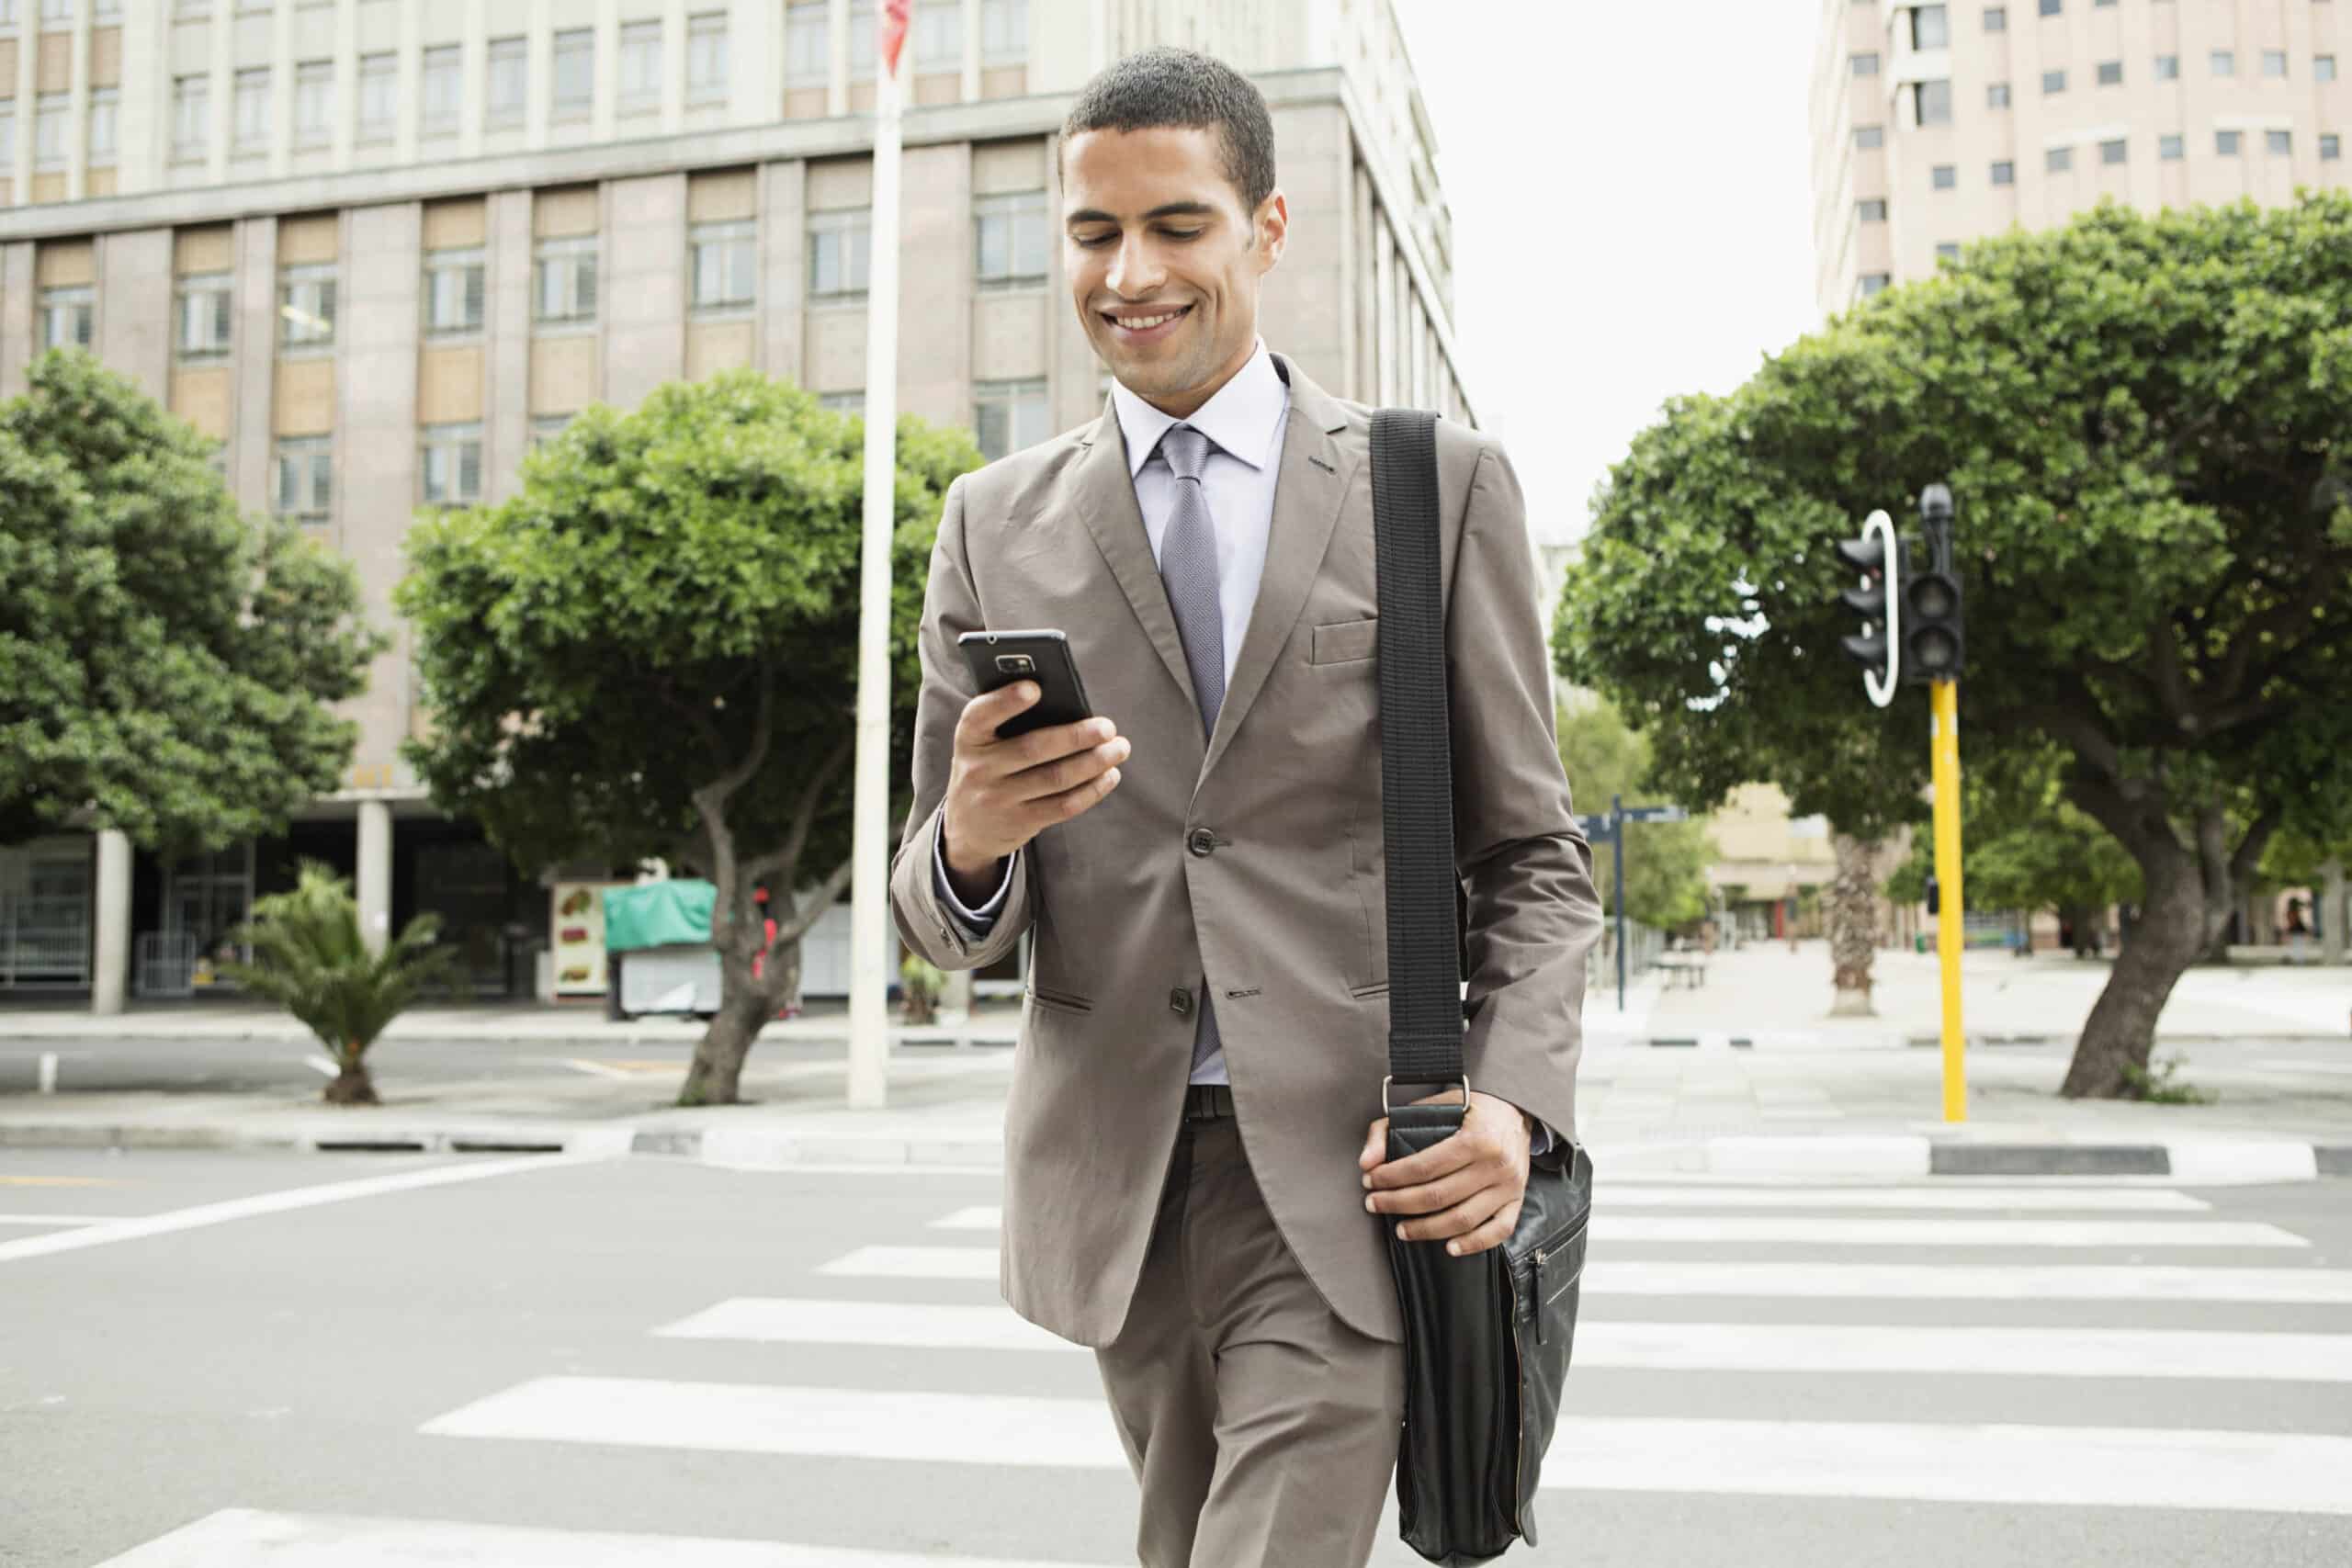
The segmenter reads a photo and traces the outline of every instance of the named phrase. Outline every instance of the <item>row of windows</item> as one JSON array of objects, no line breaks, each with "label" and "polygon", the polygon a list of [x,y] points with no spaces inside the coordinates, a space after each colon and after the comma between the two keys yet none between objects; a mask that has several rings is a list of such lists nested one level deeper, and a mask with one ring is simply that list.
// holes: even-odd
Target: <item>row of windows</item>
[{"label": "row of windows", "polygon": [[[2215,132],[2215,154],[2225,158],[2244,155],[2245,131],[2222,129]],[[2266,153],[2288,157],[2293,153],[2293,133],[2286,130],[2270,130],[2262,132]],[[2122,164],[2129,161],[2129,140],[2120,138],[2098,142],[2102,164]],[[2186,158],[2186,139],[2183,133],[2166,133],[2158,137],[2158,156],[2165,162]],[[1940,164],[1930,167],[1930,187],[1939,191],[1958,188],[1957,165]],[[2341,133],[2328,132],[2317,136],[2318,157],[2324,163],[2342,160]],[[1999,159],[1989,164],[1989,184],[1996,187],[2015,185],[2015,161]],[[2055,147],[2045,150],[2045,169],[2050,172],[2064,172],[2073,168],[2073,147]],[[1865,198],[1857,204],[1860,221],[1882,221],[1886,216],[1884,198]]]},{"label": "row of windows", "polygon": [[[1922,50],[1948,47],[1950,39],[1950,6],[1943,4],[1928,4],[1911,6],[1914,47]],[[1992,6],[1983,8],[1983,28],[1989,33],[2007,30],[2007,6]],[[2039,17],[2051,17],[2064,16],[2064,0],[2038,0]],[[2120,0],[2091,0],[2092,8],[2117,8]],[[1849,0],[1855,6],[1874,4],[1877,0]],[[2311,0],[2315,5],[2326,0]]]},{"label": "row of windows", "polygon": [[[46,94],[33,99],[34,164],[38,170],[62,169],[69,164],[68,132],[72,115],[72,99],[67,94]],[[92,88],[88,96],[85,161],[93,167],[110,166],[117,160],[119,104],[119,87]],[[17,118],[14,104],[0,99],[0,172],[13,164],[16,155]]]},{"label": "row of windows", "polygon": [[[39,0],[37,14],[41,24],[69,26],[76,19],[79,10],[78,0]],[[122,0],[92,0],[92,16],[100,21],[119,19],[122,10]],[[0,0],[0,28],[15,27],[20,19],[17,0]]]},{"label": "row of windows", "polygon": [[[2290,76],[2288,53],[2283,51],[2262,51],[2259,58],[2262,77],[2283,80]],[[2213,77],[2225,78],[2237,75],[2237,53],[2231,50],[2215,50],[2209,52],[2209,72]],[[2154,57],[2154,77],[2160,81],[2178,80],[2182,72],[2178,54],[2160,54]],[[2097,62],[2097,84],[2102,86],[2122,85],[2125,69],[2121,60]],[[2338,78],[2337,57],[2330,53],[2313,56],[2312,78],[2319,83],[2333,82]],[[1876,53],[1857,53],[1851,57],[1853,73],[1860,77],[1877,75],[1881,59]],[[2043,71],[2041,81],[2045,95],[2066,91],[2069,73],[2063,68]],[[2002,102],[2006,102],[2007,84],[1996,84],[2002,94]]]},{"label": "row of windows", "polygon": [[[1046,194],[1034,191],[979,197],[974,210],[974,279],[984,289],[1042,286],[1048,272]],[[757,303],[758,256],[756,222],[741,220],[692,225],[686,233],[690,310],[697,320],[748,314]],[[598,314],[600,243],[594,235],[538,240],[534,251],[533,321],[543,326],[575,326],[593,322]],[[871,254],[870,209],[811,213],[808,231],[808,289],[810,299],[844,303],[863,298],[868,286]],[[452,337],[480,333],[484,323],[487,254],[482,246],[426,252],[421,287],[422,325],[427,337]],[[337,317],[337,269],[324,263],[280,269],[277,345],[301,353],[333,347]],[[231,347],[232,274],[219,272],[181,276],[175,291],[175,352],[181,363],[198,363],[227,355]],[[89,344],[95,296],[87,286],[46,288],[40,293],[41,347]]]}]

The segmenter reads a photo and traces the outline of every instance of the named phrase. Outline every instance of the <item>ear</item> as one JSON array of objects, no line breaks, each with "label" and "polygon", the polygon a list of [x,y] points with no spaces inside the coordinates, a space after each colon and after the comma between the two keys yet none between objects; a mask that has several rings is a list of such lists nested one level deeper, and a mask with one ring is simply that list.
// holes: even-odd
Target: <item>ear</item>
[{"label": "ear", "polygon": [[1280,188],[1275,187],[1261,206],[1257,220],[1258,241],[1255,248],[1260,257],[1261,273],[1272,270],[1280,259],[1286,243],[1287,232],[1287,199]]}]

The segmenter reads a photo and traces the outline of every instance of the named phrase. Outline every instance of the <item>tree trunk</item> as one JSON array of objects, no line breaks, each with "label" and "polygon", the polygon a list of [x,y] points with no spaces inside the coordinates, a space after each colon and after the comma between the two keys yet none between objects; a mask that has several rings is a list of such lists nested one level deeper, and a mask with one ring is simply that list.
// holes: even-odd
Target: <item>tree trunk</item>
[{"label": "tree trunk", "polygon": [[2149,895],[2113,964],[2111,976],[2086,1020],[2060,1093],[2068,1098],[2125,1098],[2134,1094],[2133,1075],[2146,1073],[2159,1014],[2179,977],[2206,950],[2228,914],[2231,893],[2225,886],[2209,900],[2194,857],[2174,846],[2160,852],[2154,865],[2143,865]]},{"label": "tree trunk", "polygon": [[334,1055],[340,1069],[336,1077],[326,1085],[323,1091],[323,1102],[333,1104],[360,1104],[372,1105],[380,1103],[365,1064],[362,1046],[347,1046]]},{"label": "tree trunk", "polygon": [[2345,963],[2346,953],[2345,924],[2346,910],[2345,893],[2346,883],[2344,863],[2340,858],[2331,858],[2321,866],[2324,890],[2322,897],[2322,930],[2323,960],[2331,965]]},{"label": "tree trunk", "polygon": [[751,974],[751,951],[722,954],[721,1002],[696,1050],[676,1102],[681,1106],[741,1104],[740,1079],[751,1047],[783,998],[797,990],[800,967],[799,942],[781,941],[767,953],[763,976],[755,981]]},{"label": "tree trunk", "polygon": [[1838,870],[1829,889],[1825,909],[1835,989],[1830,1016],[1868,1016],[1875,1013],[1871,998],[1874,955],[1878,941],[1877,886],[1874,873],[1879,843],[1839,832],[1832,838]]}]

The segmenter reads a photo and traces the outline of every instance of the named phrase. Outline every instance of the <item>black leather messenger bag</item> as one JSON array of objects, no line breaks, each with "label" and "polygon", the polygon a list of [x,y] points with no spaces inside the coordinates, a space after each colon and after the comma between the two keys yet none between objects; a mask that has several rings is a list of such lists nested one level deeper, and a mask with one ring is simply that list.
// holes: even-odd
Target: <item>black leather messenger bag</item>
[{"label": "black leather messenger bag", "polygon": [[[1404,1320],[1405,1407],[1396,1479],[1403,1540],[1432,1563],[1468,1565],[1498,1556],[1518,1538],[1537,1541],[1532,1506],[1540,1465],[1556,1422],[1576,1319],[1593,1181],[1589,1156],[1577,1145],[1535,1160],[1513,1235],[1504,1246],[1457,1259],[1438,1241],[1398,1241],[1393,1216],[1381,1216]],[[1457,897],[1433,413],[1385,409],[1374,412],[1371,438],[1380,617],[1379,659],[1390,1017],[1389,1075],[1382,1086],[1392,1160],[1442,1143],[1462,1126],[1469,1088],[1462,1050],[1465,1026]],[[1460,1084],[1457,1103],[1402,1104],[1401,1086]]]}]

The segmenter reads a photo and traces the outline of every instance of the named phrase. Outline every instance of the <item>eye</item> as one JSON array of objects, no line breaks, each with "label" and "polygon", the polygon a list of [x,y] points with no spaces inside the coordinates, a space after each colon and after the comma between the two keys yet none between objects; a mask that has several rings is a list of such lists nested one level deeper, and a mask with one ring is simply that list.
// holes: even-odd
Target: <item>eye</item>
[{"label": "eye", "polygon": [[1190,241],[1197,238],[1204,231],[1199,228],[1188,231],[1162,231],[1171,238],[1183,241]]},{"label": "eye", "polygon": [[1114,236],[1109,235],[1101,235],[1091,238],[1076,238],[1074,242],[1082,248],[1098,248]]}]

